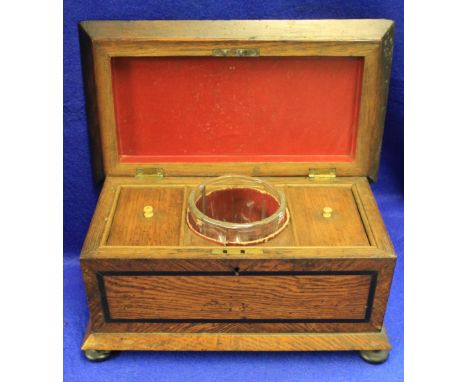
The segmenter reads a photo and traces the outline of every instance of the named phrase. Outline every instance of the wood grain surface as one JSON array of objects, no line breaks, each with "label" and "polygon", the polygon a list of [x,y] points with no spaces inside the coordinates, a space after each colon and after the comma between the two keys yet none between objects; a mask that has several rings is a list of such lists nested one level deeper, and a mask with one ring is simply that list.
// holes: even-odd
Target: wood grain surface
[{"label": "wood grain surface", "polygon": [[393,22],[389,20],[355,19],[357,20],[242,20],[220,21],[211,20],[205,21],[194,20],[172,21],[84,21],[80,24],[92,37],[96,41],[133,41],[138,40],[142,42],[166,39],[179,41],[204,40],[216,39],[221,40],[270,40],[275,41],[279,40],[296,41],[300,40],[319,41],[347,41],[352,42],[359,41],[366,42],[379,41]]},{"label": "wood grain surface", "polygon": [[98,106],[96,95],[96,81],[93,63],[94,61],[93,42],[89,35],[81,28],[79,28],[79,33],[81,56],[82,73],[84,88],[86,99],[86,106],[88,130],[90,139],[91,156],[93,163],[93,171],[94,181],[101,181],[105,176],[103,161],[103,156],[99,115]]},{"label": "wood grain surface", "polygon": [[384,329],[378,332],[368,333],[294,333],[287,334],[271,333],[225,333],[221,334],[211,333],[196,334],[190,333],[109,333],[93,332],[89,326],[81,349],[118,350],[141,350],[174,351],[182,350],[187,351],[309,351],[390,350],[391,347]]},{"label": "wood grain surface", "polygon": [[160,180],[150,179],[138,179],[130,177],[107,177],[96,208],[81,254],[81,259],[166,259],[170,258],[177,259],[197,258],[202,259],[274,259],[281,258],[285,259],[342,258],[384,258],[395,259],[393,248],[368,182],[365,178],[352,177],[348,178],[338,178],[327,181],[312,181],[306,178],[296,177],[270,177],[264,179],[280,189],[288,187],[300,187],[321,188],[326,187],[352,189],[356,205],[348,208],[357,208],[370,243],[365,246],[297,246],[297,224],[292,220],[287,229],[275,239],[265,244],[255,246],[252,252],[249,247],[245,247],[245,253],[233,252],[229,249],[227,254],[216,252],[217,245],[195,237],[185,225],[184,214],[180,214],[180,223],[181,230],[179,242],[175,245],[141,245],[136,252],[135,246],[107,245],[107,238],[110,231],[121,188],[138,188],[177,187],[186,188],[186,193],[183,199],[185,203],[189,190],[207,179],[195,177],[170,177]]},{"label": "wood grain surface", "polygon": [[275,321],[298,319],[364,319],[366,310],[371,278],[367,275],[287,276],[280,275],[252,276],[242,273],[241,275],[223,276],[214,275],[200,276],[169,276],[163,275],[147,276],[104,276],[107,301],[112,319],[137,320],[151,319],[156,320],[190,320],[195,321],[207,319],[228,320],[265,320]]},{"label": "wood grain surface", "polygon": [[[194,234],[186,225],[186,199],[192,188],[179,185],[156,185],[144,187],[120,187],[113,201],[114,208],[108,221],[108,236],[105,240],[105,246],[172,246],[176,245],[189,246],[218,246]],[[352,185],[347,186],[303,184],[299,185],[278,186],[286,193],[290,216],[290,224],[286,230],[265,245],[269,247],[281,245],[291,246],[325,246],[330,247],[353,246],[369,246],[370,242],[352,190]],[[143,209],[147,205],[154,207],[154,217],[144,218]],[[324,218],[322,214],[324,207],[331,207],[333,210],[331,218]]]},{"label": "wood grain surface", "polygon": [[[90,314],[96,331],[105,332],[269,332],[348,332],[377,331],[381,330],[394,264],[394,258],[337,258],[312,259],[308,257],[298,258],[264,259],[241,259],[219,258],[195,258],[189,259],[162,258],[132,259],[130,255],[126,260],[122,259],[82,259],[83,275],[87,289]],[[187,322],[141,322],[109,322],[105,317],[101,289],[98,283],[97,274],[109,275],[117,273],[140,272],[146,273],[165,272],[183,273],[188,272],[225,272],[233,274],[237,267],[241,275],[245,272],[270,272],[272,277],[283,272],[328,272],[353,274],[372,271],[376,273],[376,285],[374,295],[370,301],[370,316],[368,320],[357,320],[353,322],[338,322],[331,320],[324,322],[282,322],[278,323],[212,322],[207,323]],[[353,304],[355,290],[351,290],[347,304]],[[143,308],[148,313],[157,302],[153,301]],[[186,296],[191,292],[185,288],[185,296],[189,298],[202,299],[203,297]],[[138,297],[141,289],[131,291]],[[235,290],[234,295],[242,293]],[[189,309],[193,313],[193,307]]]},{"label": "wood grain surface", "polygon": [[[109,234],[107,241],[107,245],[124,245],[128,246],[149,245],[177,245],[179,242],[179,237],[184,193],[184,189],[179,187],[169,187],[163,188],[159,187],[147,188],[122,188],[119,194],[118,199]],[[144,206],[151,206],[154,211],[154,215],[150,218],[145,218],[143,210]]]},{"label": "wood grain surface", "polygon": [[[364,227],[350,187],[350,188],[328,186],[318,187],[296,186],[287,188],[287,198],[290,211],[295,223],[296,239],[296,246],[369,246],[369,241]],[[331,218],[323,218],[323,207],[329,207],[333,210]]]}]

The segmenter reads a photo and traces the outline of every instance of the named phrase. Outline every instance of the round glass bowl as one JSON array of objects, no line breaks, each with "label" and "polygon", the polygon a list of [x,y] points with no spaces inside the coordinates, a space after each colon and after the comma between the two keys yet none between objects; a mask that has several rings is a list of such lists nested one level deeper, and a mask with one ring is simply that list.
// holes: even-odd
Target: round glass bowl
[{"label": "round glass bowl", "polygon": [[194,233],[208,240],[224,245],[251,245],[265,242],[278,235],[286,226],[289,220],[289,215],[286,205],[285,194],[261,179],[237,175],[226,175],[206,182],[196,187],[189,196],[188,202],[187,223]]}]

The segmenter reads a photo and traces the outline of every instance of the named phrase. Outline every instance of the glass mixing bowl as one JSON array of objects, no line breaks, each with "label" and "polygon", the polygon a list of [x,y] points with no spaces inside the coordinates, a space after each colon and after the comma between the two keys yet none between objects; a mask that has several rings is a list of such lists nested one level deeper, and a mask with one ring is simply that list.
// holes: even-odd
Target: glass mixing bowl
[{"label": "glass mixing bowl", "polygon": [[237,175],[226,175],[208,181],[196,187],[189,195],[187,217],[187,224],[194,233],[208,240],[224,245],[250,245],[265,242],[278,235],[288,224],[289,216],[284,193],[261,179]]}]

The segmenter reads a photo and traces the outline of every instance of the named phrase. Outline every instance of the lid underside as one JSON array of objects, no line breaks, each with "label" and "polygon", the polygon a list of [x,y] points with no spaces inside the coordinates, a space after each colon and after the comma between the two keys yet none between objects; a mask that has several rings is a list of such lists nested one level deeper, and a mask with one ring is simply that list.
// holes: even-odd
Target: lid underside
[{"label": "lid underside", "polygon": [[253,58],[167,57],[151,58],[121,57],[112,59],[112,71],[114,102],[120,161],[124,163],[211,162],[350,162],[354,158],[358,124],[363,62],[362,58],[346,57],[267,57]]},{"label": "lid underside", "polygon": [[[133,176],[141,170],[161,169],[168,176],[216,176],[232,173],[259,176],[306,176],[310,169],[335,168],[337,176],[376,176],[379,160],[393,43],[393,22],[386,20],[306,20],[302,21],[144,21],[124,22],[98,21],[81,23],[80,33],[93,154],[98,176]],[[256,57],[242,57],[237,52],[255,52]],[[235,57],[218,57],[220,51]]]}]

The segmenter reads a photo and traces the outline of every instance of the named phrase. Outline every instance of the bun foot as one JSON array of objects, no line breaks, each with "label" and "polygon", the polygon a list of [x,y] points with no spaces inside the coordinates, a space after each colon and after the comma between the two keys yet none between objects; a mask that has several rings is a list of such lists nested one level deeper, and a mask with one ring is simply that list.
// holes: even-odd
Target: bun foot
[{"label": "bun foot", "polygon": [[362,359],[363,359],[367,362],[373,364],[379,364],[384,362],[388,359],[389,355],[389,351],[387,350],[363,350],[359,352]]},{"label": "bun foot", "polygon": [[88,349],[90,350],[85,350],[84,353],[85,357],[90,361],[95,362],[103,361],[107,359],[111,356],[112,351],[102,350],[98,350]]}]

